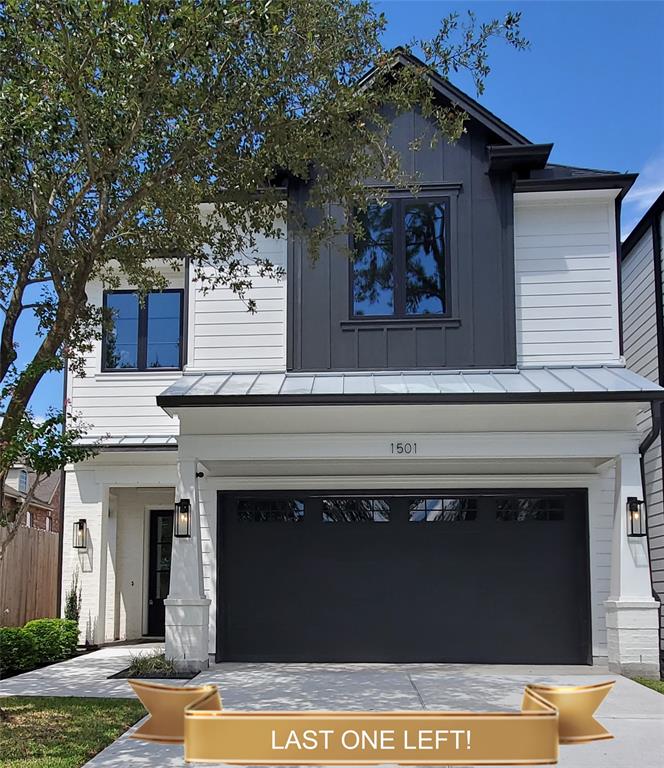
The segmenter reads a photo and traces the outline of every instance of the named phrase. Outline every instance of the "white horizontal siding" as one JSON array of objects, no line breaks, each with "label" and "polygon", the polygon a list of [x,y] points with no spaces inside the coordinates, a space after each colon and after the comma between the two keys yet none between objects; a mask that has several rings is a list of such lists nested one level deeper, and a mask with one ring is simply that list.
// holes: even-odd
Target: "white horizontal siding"
[{"label": "white horizontal siding", "polygon": [[[192,269],[188,308],[187,369],[236,371],[249,370],[286,370],[286,282],[253,275],[253,286],[246,297],[257,301],[257,313],[249,313],[245,304],[231,290],[222,287],[206,292],[195,282]],[[180,376],[180,372],[101,372],[101,344],[99,340],[85,357],[84,376],[69,374],[68,395],[72,409],[80,415],[89,428],[89,434],[97,436],[166,435],[177,434],[179,430],[177,420],[170,417],[156,404],[156,397]],[[255,254],[285,269],[287,258],[286,239],[270,239],[258,237]],[[104,287],[99,281],[88,285],[88,297],[95,304],[101,307]],[[171,287],[184,287],[184,272],[171,272],[164,267],[164,273]]]},{"label": "white horizontal siding", "polygon": [[[260,277],[256,270],[252,270],[253,285],[246,298],[256,300],[257,311],[253,314],[248,311],[245,304],[229,289],[222,287],[206,292],[193,286],[190,313],[190,349],[188,369],[233,371],[252,370],[286,370],[286,280],[277,280]],[[260,256],[285,269],[287,258],[287,238],[273,239],[258,237],[256,249]]]},{"label": "white horizontal siding", "polygon": [[[75,375],[70,370],[68,380],[68,395],[73,411],[78,413],[88,426],[90,435],[99,436],[106,435],[117,436],[146,435],[168,435],[177,434],[179,430],[177,420],[170,417],[156,404],[156,397],[181,375],[179,371],[171,372],[152,371],[142,372],[102,372],[101,342],[97,340],[85,359],[84,376]],[[87,291],[90,302],[98,306],[102,306],[104,285],[100,282],[94,282],[87,285]],[[184,288],[184,271],[174,272],[164,266],[162,271],[170,287]],[[132,286],[122,285],[126,289]]]},{"label": "white horizontal siding", "polygon": [[515,264],[517,343],[518,364],[580,363],[615,362],[620,358],[617,295],[617,279],[614,200],[581,197],[572,199],[561,194],[555,199],[535,192],[515,198]]}]

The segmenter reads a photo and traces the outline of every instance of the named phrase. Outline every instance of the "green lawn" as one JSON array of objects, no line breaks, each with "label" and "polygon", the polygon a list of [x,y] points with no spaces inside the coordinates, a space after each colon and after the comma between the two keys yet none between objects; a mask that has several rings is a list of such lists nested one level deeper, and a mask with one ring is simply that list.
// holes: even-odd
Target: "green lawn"
[{"label": "green lawn", "polygon": [[633,679],[639,683],[656,691],[664,695],[664,681],[660,681],[641,677],[637,677]]},{"label": "green lawn", "polygon": [[0,711],[4,716],[0,721],[0,767],[5,768],[78,768],[113,741],[146,713],[141,704],[135,700],[63,697],[0,697]]}]

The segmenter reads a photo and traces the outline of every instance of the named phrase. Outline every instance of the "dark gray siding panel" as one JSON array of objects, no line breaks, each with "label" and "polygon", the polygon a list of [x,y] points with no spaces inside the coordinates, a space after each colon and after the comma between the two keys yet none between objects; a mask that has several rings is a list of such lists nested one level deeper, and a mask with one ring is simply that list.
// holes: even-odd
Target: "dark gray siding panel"
[{"label": "dark gray siding panel", "polygon": [[[431,125],[418,113],[408,113],[395,118],[392,139],[401,153],[405,170],[419,172],[423,195],[440,195],[449,198],[450,317],[444,319],[416,318],[399,320],[351,319],[350,280],[351,265],[346,255],[347,241],[345,237],[325,246],[313,261],[299,238],[293,237],[290,245],[289,284],[289,367],[294,370],[321,370],[513,367],[516,363],[513,233],[513,201],[511,176],[488,175],[487,145],[493,140],[484,127],[470,122],[468,130],[455,146],[441,141],[430,147]],[[306,200],[306,187],[291,189],[291,205],[303,206]],[[408,146],[419,136],[425,136],[419,152]],[[306,215],[312,219],[316,214],[310,211]]]}]

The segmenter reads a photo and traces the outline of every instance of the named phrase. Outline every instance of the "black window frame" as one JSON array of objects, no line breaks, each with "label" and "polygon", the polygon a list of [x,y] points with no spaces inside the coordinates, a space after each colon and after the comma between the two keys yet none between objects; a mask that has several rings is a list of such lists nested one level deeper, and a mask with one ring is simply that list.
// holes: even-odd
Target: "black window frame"
[{"label": "black window frame", "polygon": [[[184,335],[184,289],[178,288],[169,288],[162,291],[152,291],[146,294],[142,303],[140,299],[140,291],[132,289],[104,290],[103,295],[103,308],[105,316],[108,309],[108,296],[121,294],[128,295],[137,295],[139,300],[138,307],[137,367],[125,367],[119,368],[107,367],[106,362],[107,328],[102,328],[101,363],[101,371],[105,373],[115,373],[158,372],[179,371],[183,369],[184,349],[185,340]],[[178,365],[174,367],[147,367],[148,306],[149,296],[152,294],[179,293],[180,301],[179,344],[179,354]]]},{"label": "black window frame", "polygon": [[[352,321],[364,322],[394,320],[407,322],[448,319],[452,318],[452,296],[450,288],[451,265],[452,261],[450,252],[452,207],[451,195],[435,195],[430,193],[422,196],[387,195],[385,202],[392,205],[392,253],[393,275],[393,297],[394,311],[390,314],[355,314],[354,284],[355,270],[355,260],[351,262],[349,273],[349,316]],[[406,206],[415,203],[427,203],[444,204],[445,217],[443,237],[445,250],[444,299],[445,312],[441,313],[408,313],[406,305],[406,270],[404,212]],[[357,254],[356,239],[351,234],[350,239],[351,254]]]}]

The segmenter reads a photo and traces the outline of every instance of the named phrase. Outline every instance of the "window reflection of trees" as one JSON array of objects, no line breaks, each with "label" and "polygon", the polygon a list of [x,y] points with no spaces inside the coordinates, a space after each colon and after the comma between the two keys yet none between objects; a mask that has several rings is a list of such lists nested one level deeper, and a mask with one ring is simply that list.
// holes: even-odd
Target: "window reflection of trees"
[{"label": "window reflection of trees", "polygon": [[364,236],[357,244],[356,259],[354,263],[354,313],[358,315],[372,314],[377,315],[391,315],[394,310],[393,237],[393,211],[391,203],[383,206],[371,204],[366,212],[359,214],[359,221],[364,231]]},{"label": "window reflection of trees", "polygon": [[500,500],[497,505],[496,518],[500,521],[511,521],[522,522],[531,520],[548,521],[558,521],[564,519],[564,503],[562,498],[528,497],[524,498],[511,498]]},{"label": "window reflection of trees", "polygon": [[404,217],[406,272],[406,314],[442,314],[445,310],[445,241],[444,237],[445,217],[445,206],[441,203],[408,203],[405,208]]},{"label": "window reflection of trees", "polygon": [[382,499],[354,498],[334,498],[330,499],[323,499],[322,506],[323,522],[388,522],[390,518],[390,510],[389,501]]},{"label": "window reflection of trees", "polygon": [[477,499],[470,497],[461,497],[457,498],[421,498],[409,500],[409,522],[441,522],[470,521],[476,519],[477,511]]},{"label": "window reflection of trees", "polygon": [[[356,254],[353,269],[353,309],[355,315],[391,316],[445,314],[446,248],[445,243],[446,207],[444,202],[420,201],[396,201],[385,205],[371,204],[365,212],[358,214],[358,220],[364,232],[363,238],[356,240]],[[395,267],[398,263],[396,274],[401,274],[405,282],[405,291],[395,293]],[[400,236],[395,240],[395,216],[401,220],[396,232]]]},{"label": "window reflection of trees", "polygon": [[246,522],[300,522],[304,516],[304,502],[296,499],[268,499],[244,498],[238,500],[237,509],[238,520]]}]

